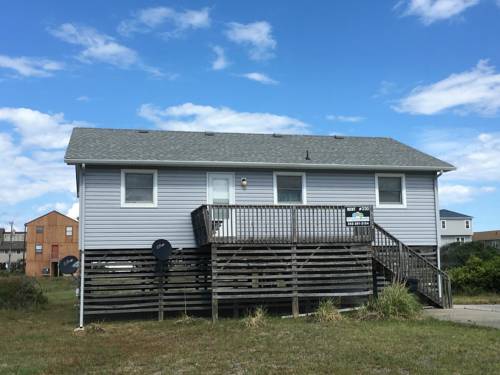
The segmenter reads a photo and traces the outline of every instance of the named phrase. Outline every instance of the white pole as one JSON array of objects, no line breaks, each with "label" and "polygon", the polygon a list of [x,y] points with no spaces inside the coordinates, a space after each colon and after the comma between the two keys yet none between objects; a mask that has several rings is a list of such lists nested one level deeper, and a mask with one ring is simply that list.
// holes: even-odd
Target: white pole
[{"label": "white pole", "polygon": [[11,272],[11,258],[13,243],[13,226],[14,222],[12,221],[10,221],[10,244],[8,256],[8,271]]},{"label": "white pole", "polygon": [[[436,231],[437,256],[437,267],[441,270],[440,250],[441,244],[441,237],[440,214],[439,200],[438,183],[438,178],[442,175],[442,171],[436,174],[434,187],[435,199]],[[438,292],[439,298],[442,298],[442,280],[441,275],[438,275]]]},{"label": "white pole", "polygon": [[84,174],[85,164],[80,169],[80,186],[79,209],[79,230],[80,234],[79,238],[80,246],[80,291],[79,289],[80,297],[80,305],[79,324],[79,328],[83,330],[84,322],[84,272],[85,252],[84,229],[84,221],[85,211],[84,207],[85,201],[85,172]]}]

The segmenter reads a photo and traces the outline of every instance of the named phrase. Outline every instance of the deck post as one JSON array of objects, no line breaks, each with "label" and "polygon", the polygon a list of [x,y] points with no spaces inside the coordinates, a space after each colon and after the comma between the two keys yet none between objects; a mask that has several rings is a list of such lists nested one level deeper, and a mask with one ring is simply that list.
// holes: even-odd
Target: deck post
[{"label": "deck post", "polygon": [[372,256],[372,273],[373,291],[373,296],[374,298],[378,298],[378,273],[376,264]]},{"label": "deck post", "polygon": [[297,266],[297,246],[292,244],[291,249],[292,270],[293,278],[293,282],[292,286],[293,290],[292,305],[292,314],[295,319],[299,316],[299,306],[298,289]]},{"label": "deck post", "polygon": [[211,256],[212,278],[212,319],[214,323],[218,320],[218,310],[217,287],[217,282],[216,284],[217,277],[217,273],[216,269],[217,263],[217,248],[215,245],[211,245]]}]

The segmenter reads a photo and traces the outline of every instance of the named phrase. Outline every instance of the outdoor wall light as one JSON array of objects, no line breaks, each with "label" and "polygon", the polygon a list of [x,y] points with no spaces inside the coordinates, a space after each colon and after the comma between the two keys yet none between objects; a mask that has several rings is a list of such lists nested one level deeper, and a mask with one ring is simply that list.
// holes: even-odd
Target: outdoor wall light
[{"label": "outdoor wall light", "polygon": [[246,176],[245,178],[244,176],[242,179],[241,177],[241,181],[240,183],[243,188],[246,188],[248,183],[247,180]]}]

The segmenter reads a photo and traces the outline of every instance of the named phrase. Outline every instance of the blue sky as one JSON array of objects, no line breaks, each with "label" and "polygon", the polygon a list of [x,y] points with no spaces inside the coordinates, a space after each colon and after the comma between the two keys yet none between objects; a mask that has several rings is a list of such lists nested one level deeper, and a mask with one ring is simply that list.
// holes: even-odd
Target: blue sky
[{"label": "blue sky", "polygon": [[349,2],[263,1],[205,1],[7,2],[0,13],[0,197],[0,226],[5,226],[12,218],[19,229],[26,220],[54,208],[75,215],[74,169],[63,165],[62,158],[71,128],[77,126],[298,133],[390,136],[455,164],[459,169],[440,178],[442,207],[474,215],[476,231],[499,228],[500,190],[500,51],[498,40],[500,33],[500,2],[493,0],[413,0],[409,1],[353,1]]}]

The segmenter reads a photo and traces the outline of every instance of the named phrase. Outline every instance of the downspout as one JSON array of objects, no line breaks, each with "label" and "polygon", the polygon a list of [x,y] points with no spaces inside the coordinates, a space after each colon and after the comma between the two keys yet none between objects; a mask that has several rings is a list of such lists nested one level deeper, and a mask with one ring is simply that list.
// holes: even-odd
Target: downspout
[{"label": "downspout", "polygon": [[85,253],[85,240],[84,236],[85,230],[84,231],[85,215],[85,164],[82,164],[80,168],[80,183],[79,206],[79,233],[80,255],[80,291],[79,289],[80,298],[79,328],[83,330],[84,320],[84,275]]},{"label": "downspout", "polygon": [[[440,212],[439,203],[438,179],[443,173],[442,169],[441,171],[437,172],[434,182],[434,197],[435,201],[436,233],[437,255],[437,265],[440,270],[441,268],[440,250],[441,244],[441,236],[440,221],[440,217],[439,210]],[[442,283],[441,274],[438,277],[438,289],[439,297],[442,298]]]}]

